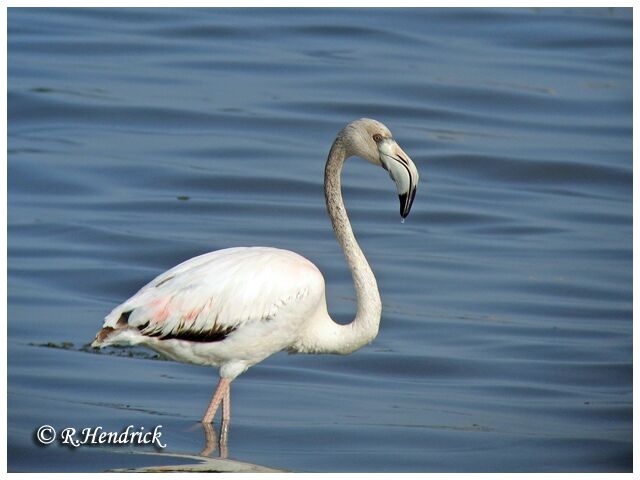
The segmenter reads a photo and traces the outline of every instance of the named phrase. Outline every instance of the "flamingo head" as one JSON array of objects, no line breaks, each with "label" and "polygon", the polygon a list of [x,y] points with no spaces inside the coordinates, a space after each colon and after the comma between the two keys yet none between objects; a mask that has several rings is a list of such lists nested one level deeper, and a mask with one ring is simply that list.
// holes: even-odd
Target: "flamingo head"
[{"label": "flamingo head", "polygon": [[394,139],[389,129],[379,121],[366,118],[362,118],[347,125],[340,134],[348,156],[358,156],[374,164],[382,167],[388,172],[391,179],[395,182],[400,202],[400,214],[403,219],[408,216],[414,199],[419,178],[418,170],[412,160],[402,149]]}]

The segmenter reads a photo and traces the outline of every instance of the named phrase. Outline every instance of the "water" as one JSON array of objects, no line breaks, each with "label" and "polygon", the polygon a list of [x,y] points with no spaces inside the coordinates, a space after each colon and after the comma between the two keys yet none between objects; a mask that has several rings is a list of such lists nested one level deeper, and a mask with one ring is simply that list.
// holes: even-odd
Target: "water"
[{"label": "water", "polygon": [[140,455],[144,448],[37,447],[32,436],[41,424],[79,428],[98,425],[116,432],[131,424],[148,428],[162,423],[167,452],[193,454],[204,448],[204,433],[197,423],[216,383],[215,370],[157,360],[137,349],[98,355],[85,351],[107,312],[160,272],[188,258],[211,250],[238,245],[269,245],[295,250],[315,262],[325,274],[330,311],[339,322],[349,322],[356,308],[351,279],[325,213],[322,187],[324,160],[336,132],[351,119],[367,116],[384,121],[421,171],[421,181],[410,217],[400,225],[396,191],[384,170],[350,159],[343,175],[345,200],[357,235],[377,275],[385,310],[376,342],[349,357],[275,355],[237,379],[233,386],[234,411],[229,439],[230,459],[294,471],[632,471],[632,18],[630,10],[130,10],[9,10],[8,266],[8,464],[11,471],[93,471],[181,463],[174,458]]}]

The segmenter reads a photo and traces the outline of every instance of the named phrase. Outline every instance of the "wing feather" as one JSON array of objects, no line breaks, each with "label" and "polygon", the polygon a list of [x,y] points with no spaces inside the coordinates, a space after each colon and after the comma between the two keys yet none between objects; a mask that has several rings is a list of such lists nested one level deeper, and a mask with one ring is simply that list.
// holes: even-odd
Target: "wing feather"
[{"label": "wing feather", "polygon": [[178,338],[197,341],[213,341],[220,340],[249,322],[272,319],[283,306],[292,301],[307,296],[310,290],[324,285],[321,273],[310,261],[291,251],[262,247],[242,247],[216,251],[192,258],[161,274],[139,290],[136,294],[113,310],[105,319],[104,327],[121,328],[125,322],[130,327],[136,327],[145,335],[163,338]]}]

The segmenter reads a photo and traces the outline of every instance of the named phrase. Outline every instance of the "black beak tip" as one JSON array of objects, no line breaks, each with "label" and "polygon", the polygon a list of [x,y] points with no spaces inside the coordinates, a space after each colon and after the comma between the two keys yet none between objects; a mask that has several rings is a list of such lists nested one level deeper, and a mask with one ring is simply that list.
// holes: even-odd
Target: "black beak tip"
[{"label": "black beak tip", "polygon": [[414,187],[411,191],[403,194],[399,194],[400,208],[400,214],[402,219],[406,218],[409,215],[413,201],[415,197],[416,190]]}]

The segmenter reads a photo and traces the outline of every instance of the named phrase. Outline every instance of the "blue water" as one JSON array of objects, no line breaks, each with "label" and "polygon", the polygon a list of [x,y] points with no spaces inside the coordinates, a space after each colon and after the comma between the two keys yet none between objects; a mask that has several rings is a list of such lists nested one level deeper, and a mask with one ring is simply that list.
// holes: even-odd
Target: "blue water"
[{"label": "blue water", "polygon": [[120,350],[98,355],[86,350],[107,313],[157,274],[186,259],[211,250],[238,245],[269,245],[295,250],[316,263],[325,275],[330,312],[340,322],[349,322],[355,312],[354,287],[325,213],[322,185],[324,162],[334,135],[350,120],[366,116],[384,121],[419,168],[421,179],[411,216],[401,225],[395,188],[384,171],[356,159],[348,161],[343,177],[345,199],[356,233],[377,275],[385,310],[376,342],[349,357],[275,355],[234,381],[229,459],[298,471],[632,471],[632,16],[630,10],[517,9],[513,10],[196,10],[47,10],[11,8],[8,15],[8,461],[9,471],[93,471],[174,463],[176,459],[144,455],[141,447],[71,449],[56,443],[40,448],[33,433],[43,423],[55,428],[97,426],[117,432],[130,424],[147,428],[161,424],[167,452],[197,454],[205,443],[198,422],[218,378],[214,369],[161,361],[139,350]]}]

